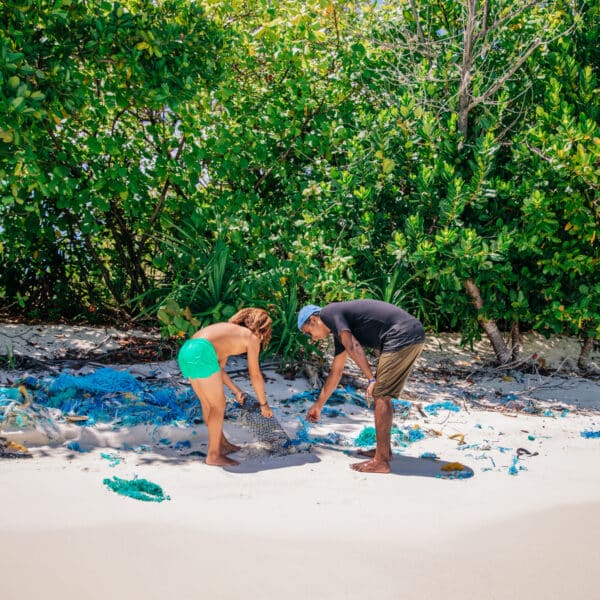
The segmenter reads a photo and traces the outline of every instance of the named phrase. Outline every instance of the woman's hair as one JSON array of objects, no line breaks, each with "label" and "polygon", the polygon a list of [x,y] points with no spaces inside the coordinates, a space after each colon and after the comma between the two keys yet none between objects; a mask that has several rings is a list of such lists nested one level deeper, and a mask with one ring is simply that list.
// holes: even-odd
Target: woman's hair
[{"label": "woman's hair", "polygon": [[256,308],[246,308],[239,311],[227,321],[247,328],[258,337],[261,342],[263,349],[267,347],[272,335],[271,328],[272,319],[264,309]]}]

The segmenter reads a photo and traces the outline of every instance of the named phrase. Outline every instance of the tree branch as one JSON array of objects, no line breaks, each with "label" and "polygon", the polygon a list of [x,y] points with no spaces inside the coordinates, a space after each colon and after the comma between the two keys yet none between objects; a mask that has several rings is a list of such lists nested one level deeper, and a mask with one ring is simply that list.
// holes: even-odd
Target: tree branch
[{"label": "tree branch", "polygon": [[[484,27],[475,37],[475,41],[477,41],[487,34],[502,26],[506,22],[511,20],[523,12],[536,5],[541,3],[544,0],[534,0],[528,4],[521,7],[499,19],[493,22],[489,27]],[[487,13],[487,1],[485,3],[484,9]],[[487,14],[485,15],[487,19]]]},{"label": "tree branch", "polygon": [[542,40],[537,39],[527,51],[513,65],[513,66],[498,79],[495,84],[490,87],[482,94],[472,100],[467,109],[467,113],[474,108],[494,95],[516,72],[542,43]]},{"label": "tree branch", "polygon": [[417,31],[417,36],[420,43],[424,44],[424,37],[422,29],[420,25],[419,18],[419,14],[416,8],[414,0],[409,0],[414,20],[416,25]]}]

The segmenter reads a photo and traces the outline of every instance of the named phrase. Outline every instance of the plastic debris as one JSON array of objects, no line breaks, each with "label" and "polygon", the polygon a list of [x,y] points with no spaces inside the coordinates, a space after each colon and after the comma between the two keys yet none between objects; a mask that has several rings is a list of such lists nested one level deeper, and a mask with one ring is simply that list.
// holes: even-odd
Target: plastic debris
[{"label": "plastic debris", "polygon": [[451,401],[447,401],[443,402],[438,402],[423,406],[423,410],[430,415],[437,416],[440,410],[446,410],[454,412],[460,411],[460,407],[455,402]]},{"label": "plastic debris", "polygon": [[302,439],[292,440],[290,438],[274,415],[270,418],[263,417],[260,411],[259,403],[255,397],[247,395],[243,405],[236,403],[228,406],[226,414],[228,418],[235,418],[239,424],[250,429],[257,437],[259,442],[269,445],[269,449],[272,454],[279,456],[305,451],[310,449]]},{"label": "plastic debris", "polygon": [[109,489],[121,495],[130,497],[138,500],[150,502],[161,502],[166,500],[170,500],[170,496],[166,496],[159,485],[144,479],[139,479],[127,480],[114,476],[112,479],[106,478],[102,481]]},{"label": "plastic debris", "polygon": [[67,442],[66,447],[69,449],[77,452],[84,453],[89,452],[89,450],[82,448],[79,442],[77,441],[72,441],[68,443]]},{"label": "plastic debris", "polygon": [[[376,443],[376,431],[374,427],[365,427],[356,438],[354,441],[354,445],[361,447],[374,446]],[[394,428],[392,428],[392,432],[394,433]]]},{"label": "plastic debris", "polygon": [[444,465],[441,468],[442,471],[461,471],[465,469],[464,465],[458,462],[452,462]]},{"label": "plastic debris", "polygon": [[540,455],[537,451],[533,452],[533,453],[525,448],[517,448],[516,453],[517,457],[520,458],[524,456],[527,457],[532,457]]},{"label": "plastic debris", "polygon": [[108,368],[102,368],[90,374],[81,376],[75,376],[65,373],[61,373],[54,381],[51,387],[51,391],[55,393],[71,389],[75,389],[93,394],[104,393],[108,393],[116,391],[123,392],[138,392],[142,387],[140,382],[126,371],[120,371]]},{"label": "plastic debris", "polygon": [[175,450],[190,449],[191,447],[191,442],[188,440],[183,440],[175,443],[173,447]]},{"label": "plastic debris", "polygon": [[101,457],[111,462],[110,463],[109,465],[110,467],[114,467],[121,463],[122,459],[121,458],[118,454],[101,453]]},{"label": "plastic debris", "polygon": [[18,388],[6,387],[0,387],[0,406],[3,404],[7,404],[11,401],[18,400],[20,399],[20,393]]},{"label": "plastic debris", "polygon": [[457,433],[450,436],[449,435],[449,439],[456,440],[458,440],[458,445],[460,446],[465,444],[466,443],[464,440],[465,435],[460,433]]},{"label": "plastic debris", "polygon": [[12,441],[7,440],[6,438],[0,437],[0,458],[31,458],[32,456],[28,448],[22,445]]},{"label": "plastic debris", "polygon": [[309,425],[305,419],[299,417],[301,425],[297,433],[296,439],[291,441],[293,445],[302,444],[314,445],[319,444],[340,446],[349,445],[345,437],[337,432],[332,432],[324,436],[311,436],[308,432]]},{"label": "plastic debris", "polygon": [[[360,406],[366,407],[366,399],[351,386],[347,386],[342,389],[335,389],[328,400],[328,404],[353,403]],[[304,401],[310,401],[314,402],[320,394],[320,390],[311,390],[309,391],[301,392],[294,395],[287,399],[282,401],[283,404]]]},{"label": "plastic debris", "polygon": [[[157,426],[170,425],[195,425],[202,421],[201,407],[197,398],[190,386],[180,387],[161,384],[140,382],[128,372],[103,368],[88,375],[76,376],[64,373],[55,378],[50,377],[36,382],[37,388],[32,392],[35,408],[58,409],[67,421],[83,427],[93,426],[99,423],[110,423],[114,429],[139,425],[153,425]],[[29,422],[23,414],[21,426],[32,426],[33,415],[29,415]]]},{"label": "plastic debris", "polygon": [[345,416],[345,414],[342,410],[330,407],[323,407],[322,412],[321,410],[321,415],[326,416],[330,418],[332,418],[340,416]]},{"label": "plastic debris", "polygon": [[464,479],[472,477],[474,473],[470,468],[466,467],[461,463],[457,462],[451,462],[444,465],[440,467],[440,472],[435,476],[439,478],[452,479]]},{"label": "plastic debris", "polygon": [[600,430],[598,431],[582,431],[580,436],[588,439],[595,438],[600,438]]},{"label": "plastic debris", "polygon": [[[417,426],[409,429],[400,429],[396,427],[392,427],[391,431],[392,445],[404,447],[421,440],[425,438],[425,433]],[[365,427],[354,440],[354,445],[360,447],[376,446],[376,429],[373,427]]]},{"label": "plastic debris", "polygon": [[425,452],[420,455],[421,460],[422,459],[428,459],[435,460],[439,458],[438,455],[432,452]]}]

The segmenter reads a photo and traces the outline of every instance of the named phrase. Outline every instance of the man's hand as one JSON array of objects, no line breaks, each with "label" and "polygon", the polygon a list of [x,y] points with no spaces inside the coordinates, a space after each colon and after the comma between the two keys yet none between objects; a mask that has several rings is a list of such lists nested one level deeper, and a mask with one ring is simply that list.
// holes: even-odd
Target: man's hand
[{"label": "man's hand", "polygon": [[316,402],[308,411],[306,416],[306,420],[310,422],[316,422],[319,420],[321,412],[321,408]]},{"label": "man's hand", "polygon": [[367,406],[369,409],[373,400],[373,391],[376,384],[376,381],[371,381],[373,382],[369,383],[366,389],[365,395],[367,404]]},{"label": "man's hand", "polygon": [[274,415],[273,414],[272,410],[268,404],[269,403],[264,403],[266,404],[260,405],[261,415],[266,418],[270,418]]}]

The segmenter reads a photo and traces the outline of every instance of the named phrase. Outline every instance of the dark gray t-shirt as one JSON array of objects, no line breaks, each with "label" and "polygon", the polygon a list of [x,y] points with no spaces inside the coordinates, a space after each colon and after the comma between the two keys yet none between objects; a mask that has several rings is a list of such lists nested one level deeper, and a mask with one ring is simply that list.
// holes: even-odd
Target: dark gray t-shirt
[{"label": "dark gray t-shirt", "polygon": [[383,352],[393,352],[413,344],[425,342],[425,335],[423,327],[419,320],[397,306],[379,300],[355,300],[351,301],[332,303],[324,307],[320,313],[321,319],[334,335],[335,355],[341,354],[345,349],[339,337],[341,332],[345,330],[350,331],[362,346],[379,350]]}]

